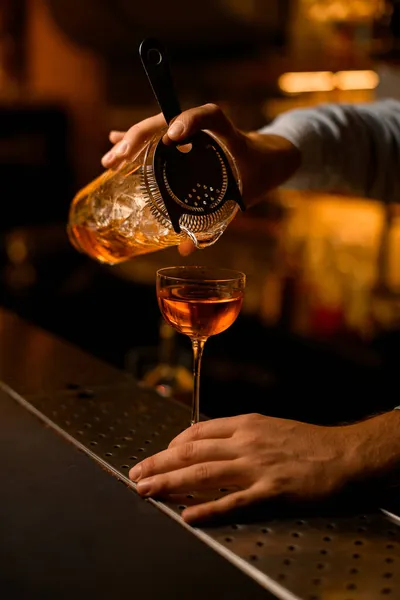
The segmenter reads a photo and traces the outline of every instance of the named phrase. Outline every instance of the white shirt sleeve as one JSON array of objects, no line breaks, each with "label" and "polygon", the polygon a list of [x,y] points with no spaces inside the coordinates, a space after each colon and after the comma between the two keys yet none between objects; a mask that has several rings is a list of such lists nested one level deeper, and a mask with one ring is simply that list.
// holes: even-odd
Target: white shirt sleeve
[{"label": "white shirt sleeve", "polygon": [[261,130],[261,133],[269,133],[282,136],[292,142],[302,153],[302,164],[293,177],[283,187],[294,189],[304,189],[350,193],[387,202],[396,201],[400,202],[400,101],[388,99],[373,103],[353,105],[335,104],[326,104],[310,109],[300,109],[287,112],[278,117],[269,125]]}]

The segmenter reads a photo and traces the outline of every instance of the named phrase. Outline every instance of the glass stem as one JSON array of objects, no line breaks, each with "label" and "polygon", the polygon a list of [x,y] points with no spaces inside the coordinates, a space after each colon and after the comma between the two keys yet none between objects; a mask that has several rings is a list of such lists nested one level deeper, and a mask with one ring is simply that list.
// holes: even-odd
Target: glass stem
[{"label": "glass stem", "polygon": [[193,359],[193,374],[194,378],[193,385],[193,393],[192,408],[191,425],[193,425],[199,421],[200,405],[199,397],[200,391],[200,378],[201,362],[205,343],[206,339],[192,339]]}]

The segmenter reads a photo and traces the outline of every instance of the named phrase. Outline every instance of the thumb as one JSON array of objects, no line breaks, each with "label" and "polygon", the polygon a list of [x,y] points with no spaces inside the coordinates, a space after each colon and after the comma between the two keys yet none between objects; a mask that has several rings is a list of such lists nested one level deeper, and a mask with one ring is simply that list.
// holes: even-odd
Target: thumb
[{"label": "thumb", "polygon": [[183,141],[200,130],[208,129],[225,138],[230,138],[237,135],[238,131],[230,120],[225,114],[220,107],[214,104],[208,104],[188,110],[180,114],[173,122],[170,126],[167,132],[167,136],[171,141],[176,142]]}]

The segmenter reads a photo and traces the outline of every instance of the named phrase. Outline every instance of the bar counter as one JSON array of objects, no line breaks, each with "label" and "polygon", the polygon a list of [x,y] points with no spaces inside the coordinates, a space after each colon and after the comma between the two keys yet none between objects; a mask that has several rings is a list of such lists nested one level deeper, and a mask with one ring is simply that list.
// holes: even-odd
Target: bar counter
[{"label": "bar counter", "polygon": [[[133,378],[4,310],[0,310],[0,461],[3,482],[0,504],[0,593],[3,598],[125,598],[127,594],[141,593],[148,598],[280,598],[284,600],[372,600],[384,597],[400,598],[400,523],[395,510],[360,503],[356,506],[321,505],[307,512],[299,508],[289,514],[269,509],[250,509],[239,517],[229,516],[219,523],[198,527],[187,526],[180,517],[183,507],[200,499],[192,496],[166,502],[140,499],[128,477],[129,468],[146,456],[167,447],[168,441],[189,424],[189,409],[138,384]],[[228,493],[221,488],[212,497]]]}]

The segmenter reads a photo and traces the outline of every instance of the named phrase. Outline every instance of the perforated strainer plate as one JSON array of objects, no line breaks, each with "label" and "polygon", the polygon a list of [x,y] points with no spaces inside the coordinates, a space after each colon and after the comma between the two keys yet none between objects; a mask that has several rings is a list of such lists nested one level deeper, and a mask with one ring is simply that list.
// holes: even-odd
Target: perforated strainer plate
[{"label": "perforated strainer plate", "polygon": [[183,225],[192,232],[203,231],[228,217],[232,213],[235,201],[243,211],[244,207],[238,185],[226,154],[214,137],[205,132],[201,131],[191,138],[190,143],[186,145],[188,152],[183,152],[175,146],[166,146],[160,139],[154,154],[153,165],[155,182],[151,182],[151,175],[147,174],[150,182],[149,187],[155,191],[154,197],[158,197],[156,190],[160,191],[160,198],[167,212],[175,231],[179,233]]},{"label": "perforated strainer plate", "polygon": [[[0,313],[0,387],[16,400],[43,420],[126,483],[132,485],[127,478],[128,469],[138,461],[166,447],[171,438],[187,426],[190,414],[186,407],[162,398],[152,391],[141,388],[122,373],[98,361],[5,313]],[[199,499],[195,497],[181,497],[170,503],[152,502],[280,598],[311,600],[373,600],[383,598],[400,598],[400,528],[381,512],[347,515],[331,509],[331,513],[323,516],[308,516],[300,515],[277,518],[264,512],[251,521],[244,516],[239,522],[228,520],[219,526],[196,529],[184,525],[180,517],[182,507]],[[211,497],[224,495],[227,490],[217,490]],[[16,339],[26,342],[17,346]],[[11,351],[13,360],[8,360]]]}]

